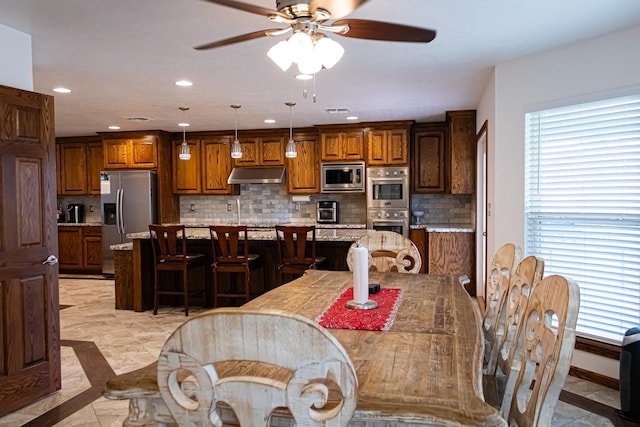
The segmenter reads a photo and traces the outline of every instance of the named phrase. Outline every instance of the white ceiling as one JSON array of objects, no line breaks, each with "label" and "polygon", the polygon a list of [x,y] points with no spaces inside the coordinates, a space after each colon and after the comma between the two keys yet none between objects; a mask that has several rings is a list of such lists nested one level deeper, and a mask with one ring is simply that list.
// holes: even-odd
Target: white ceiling
[{"label": "white ceiling", "polygon": [[[303,83],[295,79],[293,68],[284,73],[266,57],[266,51],[283,37],[258,39],[208,51],[195,51],[192,46],[276,26],[265,17],[196,0],[0,0],[0,24],[32,35],[34,91],[53,95],[54,86],[68,86],[73,92],[65,95],[55,94],[56,136],[88,135],[117,123],[124,130],[161,129],[176,132],[183,115],[178,106],[190,106],[185,119],[192,124],[188,131],[234,129],[234,113],[231,104],[241,104],[237,120],[240,129],[278,127],[289,127],[289,111],[284,102],[297,102],[293,110],[294,127],[346,122],[343,115],[329,115],[324,108],[348,108],[363,121],[412,119],[420,122],[444,119],[444,110],[475,109],[495,63],[559,47],[640,24],[640,0],[544,0],[526,1],[484,0],[371,0],[347,17],[382,21],[437,29],[436,39],[428,44],[369,41],[329,35],[345,47],[344,58],[332,69],[317,73],[317,103],[302,97]],[[246,0],[253,4],[275,9],[275,0]],[[176,87],[174,81],[185,78],[195,82],[191,88]],[[126,117],[149,117],[151,122],[131,122]],[[263,124],[267,116],[279,121],[274,125]]]}]

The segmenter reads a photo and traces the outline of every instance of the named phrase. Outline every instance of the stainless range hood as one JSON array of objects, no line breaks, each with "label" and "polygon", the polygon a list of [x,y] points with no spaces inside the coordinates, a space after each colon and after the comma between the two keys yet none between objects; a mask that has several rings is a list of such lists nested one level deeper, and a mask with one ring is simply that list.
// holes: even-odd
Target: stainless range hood
[{"label": "stainless range hood", "polygon": [[228,179],[228,184],[241,184],[260,183],[264,184],[271,183],[281,183],[285,182],[285,167],[235,167],[232,171]]}]

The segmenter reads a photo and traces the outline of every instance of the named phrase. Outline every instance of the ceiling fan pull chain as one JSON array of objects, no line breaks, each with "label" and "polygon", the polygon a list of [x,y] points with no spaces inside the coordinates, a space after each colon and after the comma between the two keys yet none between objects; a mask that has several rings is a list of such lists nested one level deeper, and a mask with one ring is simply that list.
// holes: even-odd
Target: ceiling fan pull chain
[{"label": "ceiling fan pull chain", "polygon": [[307,89],[306,80],[303,80],[303,99],[307,99]]},{"label": "ceiling fan pull chain", "polygon": [[313,103],[316,103],[316,74],[314,74],[313,77],[313,93],[312,97]]}]

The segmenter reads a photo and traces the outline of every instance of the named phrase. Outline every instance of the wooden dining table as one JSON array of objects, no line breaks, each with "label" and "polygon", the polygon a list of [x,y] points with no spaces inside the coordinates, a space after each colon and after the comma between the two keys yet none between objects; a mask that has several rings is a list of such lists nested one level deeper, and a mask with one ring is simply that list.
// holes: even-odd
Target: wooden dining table
[{"label": "wooden dining table", "polygon": [[[433,425],[469,425],[500,426],[507,425],[497,411],[483,400],[481,386],[483,339],[479,321],[474,311],[472,299],[452,276],[369,272],[369,283],[379,283],[382,288],[399,288],[401,292],[395,319],[388,330],[328,329],[345,348],[356,370],[358,383],[357,408],[350,424],[358,427],[386,425],[406,426]],[[283,310],[317,320],[323,313],[342,293],[353,285],[352,272],[309,270],[302,277],[268,292],[245,304],[246,308],[266,308]]]}]

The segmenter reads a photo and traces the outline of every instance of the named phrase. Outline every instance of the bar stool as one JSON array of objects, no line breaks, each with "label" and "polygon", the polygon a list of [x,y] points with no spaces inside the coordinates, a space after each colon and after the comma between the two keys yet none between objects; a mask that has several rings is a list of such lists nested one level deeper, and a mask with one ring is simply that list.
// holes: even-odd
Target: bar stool
[{"label": "bar stool", "polygon": [[[212,268],[213,272],[213,280],[214,308],[218,307],[218,298],[223,298],[240,299],[247,303],[251,298],[250,272],[262,267],[262,259],[259,254],[249,254],[248,247],[247,226],[217,226],[213,225],[209,227],[211,239],[213,258]],[[218,273],[244,273],[244,283],[242,292],[232,292],[232,285],[230,280],[228,291],[224,292],[221,290]],[[264,281],[261,280],[262,289],[264,289]]]},{"label": "bar stool", "polygon": [[[285,275],[301,276],[308,269],[316,269],[318,265],[324,262],[327,258],[316,256],[316,229],[314,225],[308,226],[288,226],[276,225],[276,232],[278,252],[278,263],[277,270],[279,283],[283,284]],[[307,244],[309,239],[308,234],[312,235],[309,244]]]},{"label": "bar stool", "polygon": [[[189,297],[201,294],[207,290],[189,291],[188,280],[188,271],[199,266],[204,266],[205,260],[204,254],[187,254],[187,244],[184,225],[151,225],[149,227],[154,259],[154,315],[157,314],[160,295],[184,296],[185,316],[188,316],[189,304]],[[165,287],[160,283],[161,273],[170,272],[172,276],[178,272],[182,272],[181,285],[181,290],[176,290],[174,281]]]}]

